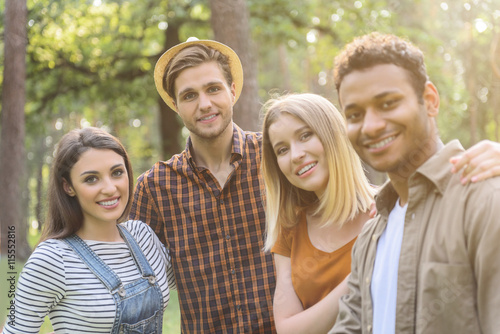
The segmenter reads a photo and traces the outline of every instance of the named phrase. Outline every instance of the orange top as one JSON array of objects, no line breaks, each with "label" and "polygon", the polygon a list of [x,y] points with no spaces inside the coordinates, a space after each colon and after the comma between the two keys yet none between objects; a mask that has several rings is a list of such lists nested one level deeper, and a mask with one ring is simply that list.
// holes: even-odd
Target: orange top
[{"label": "orange top", "polygon": [[299,223],[295,226],[291,228],[282,228],[280,234],[276,243],[271,250],[274,253],[291,258],[292,278],[294,289],[302,304],[305,310],[321,300],[331,291],[344,280],[351,270],[351,252],[356,238],[355,238],[340,248],[330,253],[317,249],[311,242],[309,238],[305,216],[303,215]]}]

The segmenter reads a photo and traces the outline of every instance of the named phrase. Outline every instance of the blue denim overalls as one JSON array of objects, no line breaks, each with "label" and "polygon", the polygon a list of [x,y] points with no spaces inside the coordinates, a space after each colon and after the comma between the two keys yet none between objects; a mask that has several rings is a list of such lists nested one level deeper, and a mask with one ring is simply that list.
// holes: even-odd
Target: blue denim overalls
[{"label": "blue denim overalls", "polygon": [[75,235],[64,239],[87,266],[105,286],[113,297],[116,307],[116,314],[111,334],[128,334],[143,333],[150,334],[162,332],[163,309],[163,299],[161,290],[156,281],[153,270],[145,257],[136,241],[132,236],[124,227],[117,225],[121,235],[131,251],[132,256],[137,267],[142,276],[141,278],[124,286],[119,278],[90,248],[82,239]]}]

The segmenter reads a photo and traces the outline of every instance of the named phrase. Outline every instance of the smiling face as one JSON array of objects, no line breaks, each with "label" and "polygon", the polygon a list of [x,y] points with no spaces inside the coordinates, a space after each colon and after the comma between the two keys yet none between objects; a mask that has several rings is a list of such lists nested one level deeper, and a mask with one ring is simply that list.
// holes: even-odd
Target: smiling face
[{"label": "smiling face", "polygon": [[437,151],[438,139],[437,130],[434,118],[438,114],[439,104],[439,96],[433,84],[429,82],[426,84],[423,96],[423,104],[419,102],[406,70],[393,64],[382,64],[360,71],[353,71],[343,78],[339,91],[339,98],[347,120],[347,127],[349,139],[359,156],[376,170],[395,176],[406,178]]},{"label": "smiling face", "polygon": [[100,224],[116,224],[127,206],[129,195],[129,179],[123,158],[112,150],[106,149],[97,149],[91,148],[81,154],[79,159],[72,168],[70,173],[71,185],[64,181],[64,189],[68,195],[76,197],[81,207],[84,219],[83,226],[96,226]]},{"label": "smiling face", "polygon": [[314,192],[319,197],[325,191],[329,178],[328,168],[323,145],[319,138],[308,125],[298,118],[286,113],[282,113],[269,127],[269,136],[270,142],[277,159],[278,166],[283,174],[291,184],[301,189]]},{"label": "smiling face", "polygon": [[219,66],[216,62],[208,62],[200,65],[183,70],[178,76],[175,82],[176,105],[177,111],[194,140],[197,138],[204,139],[216,139],[226,130],[230,127],[232,120],[232,108],[235,98],[235,84],[233,83],[230,88]]}]

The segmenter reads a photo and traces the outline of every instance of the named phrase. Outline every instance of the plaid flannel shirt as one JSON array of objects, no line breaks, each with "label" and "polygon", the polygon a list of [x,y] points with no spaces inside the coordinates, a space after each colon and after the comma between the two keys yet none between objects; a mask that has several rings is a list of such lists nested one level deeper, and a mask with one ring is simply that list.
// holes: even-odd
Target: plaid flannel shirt
[{"label": "plaid flannel shirt", "polygon": [[265,228],[265,215],[262,200],[263,180],[260,174],[262,134],[243,131],[233,123],[234,135],[231,160],[234,169],[223,188],[207,168],[197,168],[190,152],[191,143],[189,138],[185,150],[165,162],[159,162],[138,178],[130,218],[143,221],[149,224],[158,236],[170,249],[179,297],[183,333],[275,333],[272,313],[272,300],[275,287],[275,274],[272,256],[262,252]]}]

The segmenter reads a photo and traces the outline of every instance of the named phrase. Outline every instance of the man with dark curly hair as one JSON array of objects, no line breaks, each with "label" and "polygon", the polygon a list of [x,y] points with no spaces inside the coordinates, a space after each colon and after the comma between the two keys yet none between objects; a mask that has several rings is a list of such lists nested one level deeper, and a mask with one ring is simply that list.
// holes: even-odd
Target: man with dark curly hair
[{"label": "man with dark curly hair", "polygon": [[422,52],[408,41],[395,36],[374,33],[357,38],[336,57],[335,81],[341,107],[346,116],[349,138],[360,157],[376,170],[388,173],[389,180],[381,189],[376,199],[378,216],[366,224],[353,249],[349,294],[341,298],[339,316],[331,333],[496,333],[500,327],[500,318],[496,315],[500,305],[500,296],[497,292],[500,270],[498,234],[500,236],[500,177],[494,177],[485,182],[462,185],[460,175],[451,173],[448,163],[451,157],[461,154],[464,150],[456,139],[445,145],[440,139],[436,122],[440,103],[438,90],[428,78]]}]

